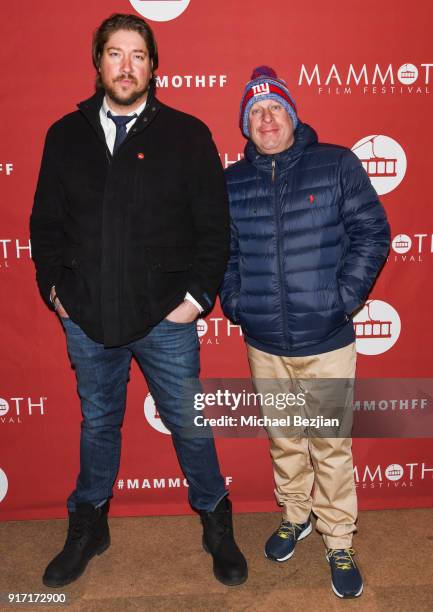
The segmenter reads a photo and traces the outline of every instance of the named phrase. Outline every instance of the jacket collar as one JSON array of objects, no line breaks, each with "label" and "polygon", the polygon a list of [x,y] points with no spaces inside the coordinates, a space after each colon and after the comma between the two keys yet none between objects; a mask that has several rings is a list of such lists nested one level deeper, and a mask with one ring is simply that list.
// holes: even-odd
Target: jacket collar
[{"label": "jacket collar", "polygon": [[254,143],[249,139],[245,148],[245,158],[254,166],[259,170],[267,172],[272,172],[272,162],[274,159],[279,171],[285,171],[292,167],[297,163],[307,147],[318,141],[317,134],[309,125],[299,122],[294,134],[295,138],[294,143],[290,148],[280,153],[272,155],[266,155],[259,153]]},{"label": "jacket collar", "polygon": [[[81,102],[77,106],[89,122],[100,138],[105,142],[105,136],[102,127],[100,123],[99,112],[102,105],[105,93],[103,89],[100,89],[90,98]],[[142,113],[140,114],[132,128],[128,133],[127,140],[137,133],[143,131],[153,120],[162,106],[155,96],[155,85],[150,85],[146,105]]]}]

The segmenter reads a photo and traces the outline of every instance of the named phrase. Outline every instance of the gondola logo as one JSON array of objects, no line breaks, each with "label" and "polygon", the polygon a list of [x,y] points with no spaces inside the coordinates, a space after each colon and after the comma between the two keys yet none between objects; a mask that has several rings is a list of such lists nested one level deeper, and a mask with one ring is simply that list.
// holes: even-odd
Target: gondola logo
[{"label": "gondola logo", "polygon": [[8,480],[6,475],[4,471],[0,468],[0,501],[1,503],[6,496],[8,489]]},{"label": "gondola logo", "polygon": [[197,324],[197,331],[199,338],[203,337],[207,333],[208,329],[208,325],[206,321],[203,319],[198,319]]},{"label": "gondola logo", "polygon": [[9,408],[9,404],[5,399],[1,398],[0,399],[0,417],[4,417],[9,411],[10,407]]},{"label": "gondola logo", "polygon": [[392,241],[392,250],[398,254],[405,254],[411,249],[412,245],[412,240],[408,235],[404,234],[398,234]]},{"label": "gondola logo", "polygon": [[165,434],[170,435],[170,431],[165,427],[159,414],[154,400],[151,394],[149,392],[145,399],[144,404],[144,414],[149,424],[156,430],[161,433]]},{"label": "gondola logo", "polygon": [[384,195],[394,190],[401,182],[405,175],[407,167],[407,161],[405,153],[400,144],[390,137],[382,135],[370,135],[360,140],[352,146],[352,150],[360,160],[369,177],[374,188],[379,195]]},{"label": "gondola logo", "polygon": [[185,11],[191,0],[129,0],[134,9],[141,15],[147,19],[160,22],[172,20],[180,16]]},{"label": "gondola logo", "polygon": [[353,321],[356,337],[356,344],[357,352],[364,355],[377,355],[388,351],[398,340],[401,330],[401,321],[398,312],[389,304],[380,300],[369,300],[361,311],[354,317]]},{"label": "gondola logo", "polygon": [[404,471],[402,466],[398,464],[391,464],[386,468],[385,473],[386,478],[391,481],[395,481],[399,480],[403,477]]},{"label": "gondola logo", "polygon": [[417,81],[418,77],[418,71],[417,67],[412,64],[408,64],[401,65],[398,71],[397,75],[400,82],[405,85],[411,85]]}]

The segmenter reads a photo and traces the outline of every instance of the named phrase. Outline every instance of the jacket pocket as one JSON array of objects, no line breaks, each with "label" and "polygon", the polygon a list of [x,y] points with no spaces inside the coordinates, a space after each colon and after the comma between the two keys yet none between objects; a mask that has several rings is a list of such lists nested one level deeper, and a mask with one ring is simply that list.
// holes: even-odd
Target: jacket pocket
[{"label": "jacket pocket", "polygon": [[346,312],[346,308],[343,300],[341,295],[340,286],[339,282],[337,280],[335,290],[337,294],[337,299],[339,311],[341,311],[342,315],[342,319],[345,321],[348,321],[350,317],[349,316]]},{"label": "jacket pocket", "polygon": [[78,251],[77,247],[70,247],[68,246],[64,248],[62,255],[62,265],[66,268],[74,270],[78,268],[79,259],[78,258]]},{"label": "jacket pocket", "polygon": [[62,265],[63,267],[61,276],[59,280],[56,284],[56,292],[63,306],[70,317],[79,318],[81,309],[80,307],[82,300],[82,283],[79,270],[79,259],[77,247],[69,246],[65,246],[62,255]]},{"label": "jacket pocket", "polygon": [[193,262],[193,249],[189,247],[150,247],[147,251],[147,261],[149,296],[150,311],[152,320],[157,320],[160,316],[168,312],[183,300],[188,289],[189,277]]}]

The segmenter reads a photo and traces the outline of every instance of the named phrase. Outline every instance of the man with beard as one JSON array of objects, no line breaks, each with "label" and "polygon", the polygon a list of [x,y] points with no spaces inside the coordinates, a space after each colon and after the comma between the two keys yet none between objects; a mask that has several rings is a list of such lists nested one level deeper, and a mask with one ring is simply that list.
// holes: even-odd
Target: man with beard
[{"label": "man with beard", "polygon": [[234,541],[231,509],[212,437],[192,438],[185,433],[194,408],[181,401],[186,379],[199,378],[199,346],[195,321],[199,313],[211,309],[228,258],[228,212],[224,178],[219,158],[207,127],[201,121],[163,105],[155,96],[155,72],[158,66],[158,52],[152,30],[144,20],[132,15],[115,14],[103,22],[93,37],[93,60],[97,73],[97,94],[77,106],[79,110],[58,121],[48,131],[31,220],[31,237],[39,287],[45,302],[57,312],[65,330],[69,355],[76,374],[83,417],[80,450],[80,470],[75,489],[68,499],[69,527],[65,546],[47,567],[42,581],[49,587],[61,587],[80,577],[92,557],[105,551],[110,543],[107,516],[115,478],[119,468],[122,424],[131,357],[135,358],[143,372],[164,424],[170,430],[180,464],[188,481],[189,502],[202,518],[204,547],[212,555],[215,576],[226,585],[237,585],[247,579],[247,563]]},{"label": "man with beard", "polygon": [[232,321],[241,325],[245,335],[251,371],[257,385],[298,387],[306,392],[306,409],[316,417],[334,411],[345,426],[340,430],[325,434],[323,430],[301,429],[270,436],[277,502],[283,507],[282,523],[265,544],[265,556],[281,563],[293,557],[296,544],[312,532],[311,513],[317,516],[316,527],[323,537],[331,570],[333,591],[341,598],[360,596],[363,589],[362,578],[354,558],[352,535],[356,529],[357,507],[350,436],[352,382],[355,376],[356,352],[352,314],[361,307],[387,255],[389,244],[389,228],[384,210],[359,160],[348,148],[319,142],[313,129],[299,120],[295,103],[284,81],[270,68],[263,66],[254,71],[241,100],[240,127],[247,140],[245,158],[227,169],[227,177],[232,223],[231,254],[221,293],[223,310]]}]

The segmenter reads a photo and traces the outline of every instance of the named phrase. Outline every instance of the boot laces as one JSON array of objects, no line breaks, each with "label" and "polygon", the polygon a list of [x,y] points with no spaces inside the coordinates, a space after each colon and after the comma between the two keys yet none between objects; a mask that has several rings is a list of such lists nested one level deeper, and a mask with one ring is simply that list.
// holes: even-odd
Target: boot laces
[{"label": "boot laces", "polygon": [[229,512],[225,512],[221,514],[221,519],[218,523],[218,530],[220,533],[221,537],[232,534],[232,526],[231,524]]},{"label": "boot laces", "polygon": [[68,540],[70,541],[75,540],[79,540],[86,532],[91,530],[93,522],[92,518],[88,517],[82,517],[80,516],[71,524],[68,535]]},{"label": "boot laces", "polygon": [[233,533],[233,529],[232,524],[230,518],[230,511],[224,511],[216,513],[207,513],[207,519],[204,519],[205,523],[209,521],[208,525],[213,527],[212,528],[219,538],[223,538],[228,535],[230,537]]},{"label": "boot laces", "polygon": [[342,570],[349,570],[356,566],[353,556],[355,555],[355,551],[352,547],[348,549],[335,549],[329,550],[328,555],[328,559],[334,558],[336,568]]}]

